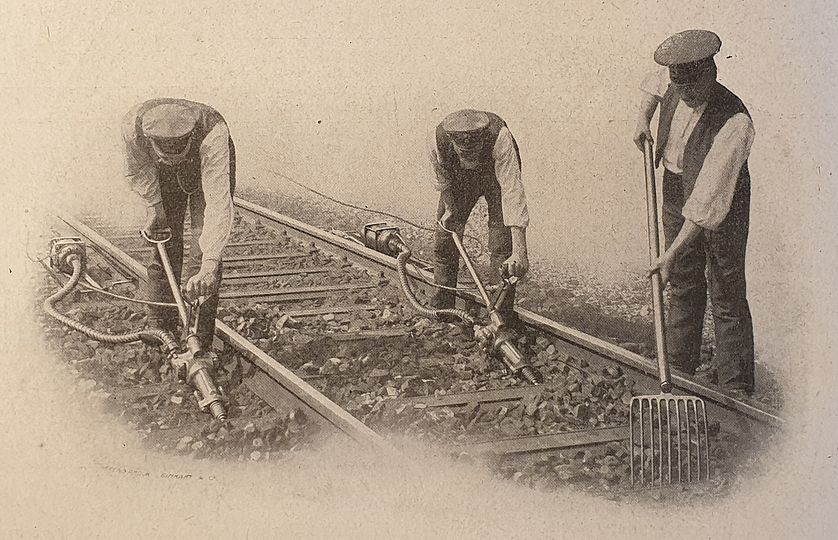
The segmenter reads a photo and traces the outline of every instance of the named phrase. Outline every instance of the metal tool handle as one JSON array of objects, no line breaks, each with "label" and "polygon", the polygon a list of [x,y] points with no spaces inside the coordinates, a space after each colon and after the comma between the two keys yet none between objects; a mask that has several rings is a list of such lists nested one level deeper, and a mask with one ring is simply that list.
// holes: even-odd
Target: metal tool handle
[{"label": "metal tool handle", "polygon": [[171,263],[165,248],[165,244],[172,238],[171,231],[165,239],[160,240],[156,240],[149,237],[145,230],[141,230],[141,236],[147,241],[155,245],[162,263],[181,319],[185,328],[189,323],[189,319],[183,298],[172,268]]},{"label": "metal tool handle", "polygon": [[[671,392],[671,378],[666,349],[666,337],[664,321],[663,294],[663,286],[660,273],[655,271],[650,278],[652,290],[652,296],[658,371],[661,390],[665,393]],[[660,256],[660,236],[658,223],[657,196],[653,150],[649,138],[644,138],[643,146],[645,162],[646,196],[647,210],[647,224],[650,264],[654,263]]]},{"label": "metal tool handle", "polygon": [[189,349],[193,354],[198,355],[203,351],[198,334],[198,327],[200,319],[200,310],[204,300],[204,296],[200,296],[196,301],[188,303],[187,320],[184,324],[184,339]]},{"label": "metal tool handle", "polygon": [[459,235],[456,231],[446,228],[440,219],[437,223],[442,230],[449,233],[452,237],[456,247],[460,254],[475,283],[476,286],[487,308],[491,310],[492,303],[485,288],[472,263],[463,245]]},{"label": "metal tool handle", "polygon": [[516,285],[518,278],[514,276],[504,276],[502,278],[502,282],[495,297],[494,301],[490,307],[491,310],[498,310],[504,302],[511,289]]}]

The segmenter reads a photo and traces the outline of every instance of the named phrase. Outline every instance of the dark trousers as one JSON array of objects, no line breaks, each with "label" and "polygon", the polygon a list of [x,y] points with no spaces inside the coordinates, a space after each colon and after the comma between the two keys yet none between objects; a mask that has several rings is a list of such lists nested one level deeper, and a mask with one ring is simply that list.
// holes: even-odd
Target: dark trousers
[{"label": "dark trousers", "polygon": [[[488,278],[490,283],[500,283],[501,279],[500,270],[501,264],[511,255],[512,249],[511,229],[504,225],[502,207],[500,185],[494,178],[488,178],[475,171],[463,171],[452,183],[453,198],[455,205],[450,227],[462,235],[469,216],[480,197],[485,197],[488,209],[488,236],[490,256],[490,274]],[[437,284],[452,287],[457,285],[460,257],[453,240],[449,234],[437,228],[435,233],[434,252],[434,277]],[[436,309],[454,308],[455,296],[453,292],[437,288],[432,299],[432,304]],[[514,305],[515,291],[512,287],[499,310],[506,318],[510,318]],[[437,219],[441,218],[445,209],[445,205],[441,197],[437,212]]]},{"label": "dark trousers", "polygon": [[[708,280],[704,275],[707,270],[715,331],[715,353],[713,365],[718,375],[718,384],[750,390],[754,387],[754,346],[752,320],[746,295],[745,259],[749,222],[750,184],[740,178],[729,213],[716,231],[704,230],[683,252],[676,261],[670,276],[670,303],[667,324],[667,346],[669,358],[674,367],[691,374],[695,372],[700,360],[703,321],[706,307]],[[687,198],[681,176],[665,170],[663,184],[663,224],[667,249],[672,244],[684,222],[681,211]]]},{"label": "dark trousers", "polygon": [[[201,268],[202,254],[198,241],[204,226],[205,197],[200,188],[189,196],[180,187],[172,170],[160,167],[159,179],[163,204],[172,233],[172,239],[164,245],[177,282],[182,285]],[[201,306],[198,320],[197,335],[205,352],[211,349],[215,328],[215,322],[219,298],[217,292],[206,299]],[[159,256],[155,253],[156,261],[148,267],[149,279],[147,297],[151,301],[175,302]],[[149,324],[174,332],[180,319],[176,308],[149,306],[148,311]],[[192,237],[188,259],[184,266],[184,224],[187,207],[189,209]],[[230,189],[232,197],[235,185],[235,158],[234,149],[231,141],[231,170]],[[191,191],[190,186],[200,186],[200,176],[193,175],[184,182],[184,186]],[[218,282],[221,282],[223,270],[221,261],[218,263]]]}]

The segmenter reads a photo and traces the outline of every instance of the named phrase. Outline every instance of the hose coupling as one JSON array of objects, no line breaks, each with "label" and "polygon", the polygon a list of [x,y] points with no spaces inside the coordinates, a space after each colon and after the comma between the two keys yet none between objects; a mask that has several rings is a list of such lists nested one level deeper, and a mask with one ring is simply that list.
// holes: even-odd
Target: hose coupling
[{"label": "hose coupling", "polygon": [[364,225],[361,236],[364,245],[369,248],[394,257],[399,255],[407,247],[400,234],[400,230],[398,227],[389,225],[385,222],[372,222]]},{"label": "hose coupling", "polygon": [[86,264],[86,245],[80,237],[57,237],[50,240],[50,266],[57,271],[65,273],[72,273],[72,259],[77,258],[83,266]]}]

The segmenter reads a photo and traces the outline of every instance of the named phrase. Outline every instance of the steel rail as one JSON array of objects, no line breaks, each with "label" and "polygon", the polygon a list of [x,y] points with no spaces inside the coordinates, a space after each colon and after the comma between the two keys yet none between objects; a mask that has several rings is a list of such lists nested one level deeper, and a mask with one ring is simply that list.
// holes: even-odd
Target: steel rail
[{"label": "steel rail", "polygon": [[[641,392],[653,392],[658,390],[657,374],[658,370],[654,361],[604,340],[564,325],[524,308],[516,307],[515,311],[524,323],[562,341],[570,353],[587,361],[597,367],[606,367],[617,363],[627,369],[627,373]],[[234,202],[240,216],[249,221],[258,220],[270,228],[313,243],[316,247],[392,277],[398,276],[396,259],[349,240],[243,199],[236,196]],[[719,389],[705,385],[677,374],[672,374],[673,393],[686,393],[700,397],[707,401],[709,415],[740,431],[751,431],[755,422],[758,427],[778,428],[784,426],[784,420],[775,412],[756,404],[749,403],[726,394]],[[432,272],[414,267],[408,267],[408,274],[417,281],[417,288],[422,289],[422,283],[433,283]],[[470,293],[458,293],[461,303],[484,305],[478,296]],[[754,422],[743,423],[743,417]]]}]

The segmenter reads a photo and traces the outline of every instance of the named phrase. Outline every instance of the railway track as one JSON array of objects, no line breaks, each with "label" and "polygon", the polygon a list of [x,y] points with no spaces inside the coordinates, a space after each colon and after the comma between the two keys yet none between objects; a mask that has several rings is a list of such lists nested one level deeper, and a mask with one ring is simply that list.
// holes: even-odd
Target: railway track
[{"label": "railway track", "polygon": [[[531,386],[507,375],[499,362],[488,362],[474,340],[458,326],[418,317],[401,301],[395,259],[367,248],[350,234],[334,235],[241,199],[236,199],[237,219],[233,238],[223,254],[225,270],[216,333],[220,347],[239,355],[247,365],[239,382],[275,411],[301,411],[324,434],[349,440],[364,447],[390,451],[392,434],[404,434],[450,446],[454,453],[491,456],[494,463],[520,477],[521,471],[538,470],[561,482],[614,489],[627,488],[628,404],[632,395],[657,393],[656,368],[653,361],[524,309],[516,310],[526,329],[518,343],[545,375],[545,385]],[[153,251],[138,237],[139,224],[115,226],[93,216],[80,220],[60,215],[53,232],[83,236],[102,265],[112,267],[111,284],[128,278],[142,285]],[[704,398],[716,441],[741,448],[766,438],[784,424],[777,413],[676,375],[672,379],[677,391]],[[198,417],[193,422],[154,431],[150,438],[165,449],[194,436],[209,420]],[[432,275],[429,265],[419,262],[408,269],[419,297],[429,294]],[[270,426],[276,414],[254,417],[232,414],[229,421],[251,427]],[[161,386],[147,384],[124,390],[122,398],[129,400],[160,394]],[[712,455],[716,476],[736,467],[730,452]],[[458,300],[463,308],[478,312],[480,304],[477,295],[462,294]]]}]

